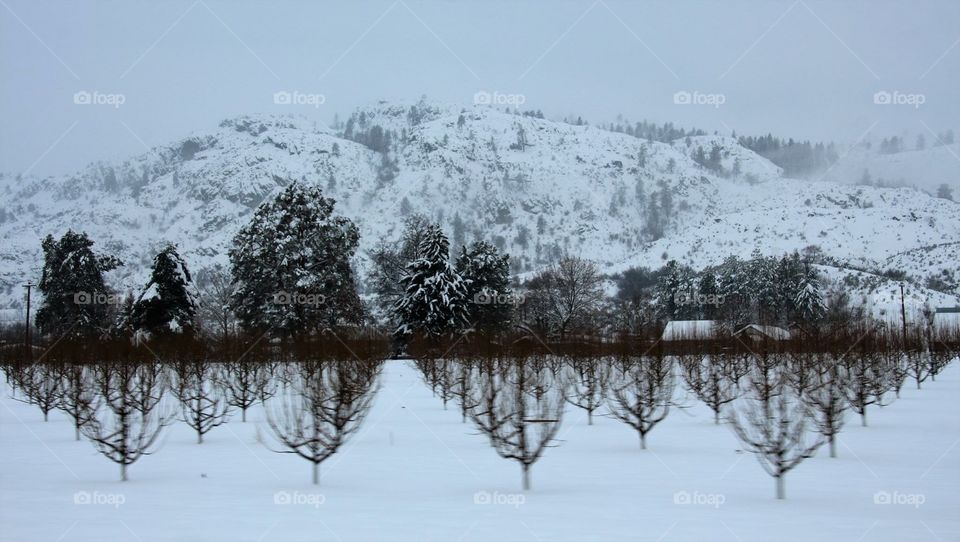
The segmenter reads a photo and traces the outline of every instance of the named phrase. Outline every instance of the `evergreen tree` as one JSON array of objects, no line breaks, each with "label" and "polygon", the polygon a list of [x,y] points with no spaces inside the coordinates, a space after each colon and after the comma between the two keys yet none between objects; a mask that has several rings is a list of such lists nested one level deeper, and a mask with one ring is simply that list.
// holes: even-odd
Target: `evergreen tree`
[{"label": "evergreen tree", "polygon": [[707,160],[707,168],[715,172],[722,172],[722,152],[721,147],[717,144],[713,144]]},{"label": "evergreen tree", "polygon": [[164,334],[178,331],[192,335],[197,307],[197,293],[190,273],[184,260],[178,253],[175,245],[167,245],[155,256],[150,280],[139,298],[132,307],[131,322],[135,329],[147,331],[154,334]]},{"label": "evergreen tree", "polygon": [[774,257],[763,257],[758,249],[753,251],[751,260],[747,264],[746,275],[748,299],[753,300],[753,307],[754,323],[768,323],[776,319],[778,315],[781,298],[777,285],[778,271],[778,260]]},{"label": "evergreen tree", "polygon": [[638,162],[638,166],[641,170],[646,167],[647,157],[648,153],[648,149],[646,144],[642,144],[639,149],[637,157]]},{"label": "evergreen tree", "polygon": [[718,308],[718,318],[726,321],[731,327],[736,328],[753,320],[753,301],[747,278],[747,263],[735,256],[728,256],[717,269],[718,283],[719,289],[724,298],[724,304]]},{"label": "evergreen tree", "polygon": [[770,312],[777,315],[780,323],[784,324],[788,323],[789,315],[795,312],[795,300],[800,289],[800,284],[805,274],[805,267],[798,252],[794,251],[793,253],[783,256],[778,263],[776,278],[774,282],[774,286],[776,293],[776,301]]},{"label": "evergreen tree", "polygon": [[381,157],[381,162],[377,170],[377,186],[381,188],[387,185],[394,180],[399,172],[399,168],[395,160],[390,157],[386,152]]},{"label": "evergreen tree", "polygon": [[398,325],[393,334],[402,341],[409,338],[416,332],[422,332],[431,337],[437,337],[460,330],[468,323],[467,296],[467,285],[460,275],[449,262],[449,242],[438,224],[431,224],[425,230],[418,249],[419,257],[408,265],[400,282],[403,293],[394,306],[394,312]]},{"label": "evergreen tree", "polygon": [[93,243],[85,233],[76,233],[69,229],[58,242],[49,234],[42,243],[44,258],[43,274],[37,289],[43,294],[43,300],[36,316],[36,324],[42,333],[63,336],[86,337],[97,336],[110,329],[110,316],[112,300],[118,299],[107,289],[102,274],[123,265],[120,260],[112,256],[97,256],[92,249]]},{"label": "evergreen tree", "polygon": [[509,324],[515,297],[509,289],[509,255],[500,255],[496,247],[484,241],[476,241],[468,248],[464,246],[456,263],[456,269],[466,283],[468,307],[468,319],[476,330],[491,333],[504,330]]},{"label": "evergreen tree", "polygon": [[376,247],[371,251],[370,255],[373,268],[368,279],[376,296],[378,307],[386,314],[391,313],[395,304],[403,294],[404,289],[400,282],[409,264],[419,258],[420,243],[430,222],[424,215],[415,214],[405,218],[403,231],[400,240],[381,239]]},{"label": "evergreen tree", "polygon": [[826,313],[826,306],[823,299],[819,282],[815,271],[812,266],[806,265],[798,285],[798,291],[794,300],[794,307],[799,318],[804,322],[811,323],[815,323],[822,319]]},{"label": "evergreen tree", "polygon": [[664,268],[657,285],[658,304],[661,318],[667,320],[684,320],[696,317],[695,306],[692,302],[693,286],[693,271],[688,267],[678,263],[674,260],[670,260]]},{"label": "evergreen tree", "polygon": [[233,239],[233,246],[229,252],[234,288],[231,306],[243,328],[248,331],[275,331],[285,335],[295,335],[348,323],[356,323],[362,319],[362,310],[350,261],[358,247],[359,235],[357,228],[349,219],[334,215],[335,200],[324,197],[320,189],[293,182],[272,200],[261,204],[250,221]]},{"label": "evergreen tree", "polygon": [[953,201],[953,191],[950,186],[944,183],[939,185],[937,191],[937,197],[943,199]]},{"label": "evergreen tree", "polygon": [[702,302],[698,304],[700,315],[703,319],[712,320],[716,319],[718,312],[718,307],[714,300],[718,299],[718,287],[715,275],[710,270],[706,270],[699,278],[698,293]]}]

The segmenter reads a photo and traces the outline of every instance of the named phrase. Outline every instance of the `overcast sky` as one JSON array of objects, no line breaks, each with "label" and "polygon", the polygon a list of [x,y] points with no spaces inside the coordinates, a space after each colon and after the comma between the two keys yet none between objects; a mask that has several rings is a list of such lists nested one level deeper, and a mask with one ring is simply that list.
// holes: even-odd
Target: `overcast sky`
[{"label": "overcast sky", "polygon": [[[854,142],[862,137],[882,137],[906,131],[913,134],[960,128],[960,4],[957,0],[779,1],[502,1],[272,2],[197,0],[160,2],[0,0],[0,171],[44,175],[75,171],[91,160],[120,159],[244,113],[297,112],[322,121],[380,99],[417,99],[421,94],[446,102],[470,105],[478,91],[524,95],[524,108],[541,109],[550,118],[576,113],[595,123],[623,116],[744,134],[774,133],[792,137]],[[323,105],[276,105],[272,94],[278,90],[323,95]],[[912,103],[876,105],[873,95],[881,90]],[[706,104],[674,104],[674,93],[685,91]],[[74,104],[76,92],[86,92],[104,104]]]}]

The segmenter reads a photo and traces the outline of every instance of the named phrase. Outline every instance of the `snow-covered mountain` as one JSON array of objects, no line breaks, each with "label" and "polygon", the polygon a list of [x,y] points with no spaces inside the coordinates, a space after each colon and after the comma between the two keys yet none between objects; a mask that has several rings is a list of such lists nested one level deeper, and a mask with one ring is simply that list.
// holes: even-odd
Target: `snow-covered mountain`
[{"label": "snow-covered mountain", "polygon": [[904,186],[915,187],[935,195],[941,185],[946,184],[953,192],[955,200],[960,201],[960,142],[928,147],[921,150],[905,150],[900,152],[885,154],[877,150],[878,145],[874,145],[869,149],[859,146],[843,153],[839,160],[825,172],[824,179],[851,184],[863,182],[865,174],[873,184],[892,186]]},{"label": "snow-covered mountain", "polygon": [[[40,240],[49,233],[59,236],[68,228],[87,231],[100,249],[119,256],[127,264],[109,278],[124,288],[139,288],[145,281],[147,267],[162,242],[175,241],[193,269],[225,262],[230,240],[260,202],[294,179],[316,184],[337,200],[338,212],[356,221],[361,233],[360,276],[366,267],[365,252],[384,236],[396,236],[406,214],[421,212],[440,222],[456,243],[486,238],[511,254],[515,273],[532,271],[566,252],[594,259],[611,273],[635,264],[656,267],[673,258],[696,267],[717,263],[729,255],[749,256],[754,249],[773,255],[817,244],[827,256],[863,269],[895,267],[921,279],[960,262],[960,214],[958,204],[909,189],[888,189],[786,179],[779,168],[726,136],[699,136],[661,144],[598,129],[502,112],[482,106],[465,108],[421,102],[413,104],[380,103],[358,111],[344,130],[333,130],[295,117],[253,116],[238,117],[118,164],[95,163],[74,175],[58,178],[0,177],[0,236],[0,305],[19,305],[23,280],[38,278],[42,262]],[[708,170],[695,160],[698,147],[708,151],[720,148],[722,170]],[[389,154],[374,151],[371,141],[388,132],[392,134]]]}]

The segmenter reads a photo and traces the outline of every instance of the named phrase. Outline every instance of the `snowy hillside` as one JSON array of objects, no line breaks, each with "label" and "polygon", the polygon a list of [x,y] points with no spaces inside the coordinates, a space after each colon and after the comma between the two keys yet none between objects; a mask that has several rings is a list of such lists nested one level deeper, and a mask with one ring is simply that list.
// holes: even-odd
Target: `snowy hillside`
[{"label": "snowy hillside", "polygon": [[[110,278],[129,289],[143,285],[146,267],[162,241],[175,241],[194,270],[225,260],[230,240],[262,200],[295,179],[315,184],[337,200],[338,211],[356,221],[361,233],[360,276],[365,276],[366,251],[384,236],[396,236],[404,216],[420,211],[443,224],[454,245],[482,237],[511,253],[515,272],[528,272],[567,252],[596,260],[610,272],[632,265],[660,266],[668,258],[699,267],[719,262],[728,255],[748,256],[755,248],[772,255],[817,244],[827,256],[865,268],[900,268],[919,278],[958,260],[960,233],[958,204],[908,189],[885,189],[784,179],[778,167],[727,137],[701,136],[666,144],[597,129],[507,113],[480,106],[465,108],[426,103],[394,104],[382,102],[355,114],[349,130],[355,137],[296,118],[277,116],[239,117],[117,164],[92,164],[77,174],[61,178],[0,178],[0,191],[4,196],[0,214],[0,306],[19,304],[23,280],[40,278],[40,240],[49,233],[60,235],[69,228],[87,231],[100,249],[118,255],[126,264]],[[718,146],[723,175],[702,168],[693,158],[698,148],[709,150]],[[355,141],[375,131],[394,134],[387,154]]]},{"label": "snowy hillside", "polygon": [[939,186],[945,184],[952,188],[956,200],[960,199],[960,143],[931,147],[921,150],[911,150],[889,154],[883,154],[876,151],[858,148],[852,150],[841,158],[827,173],[825,178],[832,181],[848,183],[861,182],[866,171],[873,183],[913,186],[930,193],[936,193]]}]

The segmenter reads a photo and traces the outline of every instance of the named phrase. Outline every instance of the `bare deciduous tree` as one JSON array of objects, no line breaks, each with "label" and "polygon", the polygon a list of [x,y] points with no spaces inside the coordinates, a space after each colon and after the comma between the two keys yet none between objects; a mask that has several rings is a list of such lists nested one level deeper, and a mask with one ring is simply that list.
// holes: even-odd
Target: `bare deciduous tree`
[{"label": "bare deciduous tree", "polygon": [[741,369],[744,365],[739,356],[722,354],[699,354],[695,353],[681,356],[680,361],[681,374],[688,390],[709,407],[714,413],[714,423],[719,425],[723,407],[737,398],[740,394],[739,381],[743,374]]},{"label": "bare deciduous tree", "polygon": [[588,418],[588,425],[593,425],[593,413],[606,402],[607,396],[609,362],[600,356],[587,355],[582,357],[578,356],[570,359],[566,369],[565,379],[568,391],[566,398],[567,402],[586,411]]},{"label": "bare deciduous tree", "polygon": [[206,333],[217,336],[224,341],[229,341],[235,334],[237,322],[236,316],[230,307],[235,288],[229,271],[220,265],[202,269],[196,274],[196,284],[199,296],[198,318]]},{"label": "bare deciduous tree", "polygon": [[935,381],[936,376],[942,372],[957,355],[952,351],[947,348],[945,344],[942,344],[942,348],[931,350],[929,353],[930,377],[932,381]]},{"label": "bare deciduous tree", "polygon": [[895,392],[895,397],[899,398],[903,386],[909,374],[909,369],[907,355],[899,348],[895,347],[893,348],[887,348],[877,353],[882,358],[883,372],[887,380],[887,386]]},{"label": "bare deciduous tree", "polygon": [[416,360],[415,365],[419,370],[425,383],[430,387],[434,395],[440,397],[442,401],[444,410],[447,410],[448,402],[454,399],[457,395],[455,387],[457,383],[456,367],[454,362],[443,358],[431,358]]},{"label": "bare deciduous tree", "polygon": [[611,415],[636,430],[640,438],[641,449],[647,449],[647,436],[657,424],[666,418],[672,404],[676,380],[673,359],[659,352],[652,355],[637,356],[627,355],[622,357],[618,369],[611,378],[609,407]]},{"label": "bare deciduous tree", "polygon": [[319,467],[322,462],[337,452],[347,439],[359,429],[373,402],[380,362],[342,361],[306,361],[294,363],[289,372],[289,383],[281,388],[274,397],[264,403],[267,422],[277,440],[284,448],[275,452],[295,454],[309,461],[312,465],[312,479],[314,484],[319,484]]},{"label": "bare deciduous tree", "polygon": [[478,363],[475,390],[478,405],[470,411],[470,417],[481,432],[489,437],[492,446],[501,457],[519,462],[522,468],[523,490],[531,489],[530,471],[532,466],[552,443],[561,423],[565,402],[563,384],[542,364],[532,363],[528,357],[513,358],[487,359]]},{"label": "bare deciduous tree", "polygon": [[218,382],[225,396],[226,403],[230,406],[240,409],[242,422],[247,422],[247,410],[254,405],[271,397],[275,391],[275,386],[272,379],[272,364],[261,361],[236,361],[224,364],[218,376]]},{"label": "bare deciduous tree", "polygon": [[180,403],[182,420],[197,433],[197,444],[202,444],[204,435],[213,429],[228,422],[230,409],[225,393],[217,384],[218,368],[209,360],[202,356],[193,359],[179,360],[172,364],[171,391]]},{"label": "bare deciduous tree", "polygon": [[906,358],[907,375],[913,378],[916,384],[917,389],[921,389],[921,383],[932,375],[929,351],[922,349],[908,349],[903,353]]},{"label": "bare deciduous tree", "polygon": [[60,374],[62,391],[57,408],[66,413],[74,422],[75,438],[78,442],[81,437],[81,428],[91,420],[99,406],[100,398],[95,389],[92,368],[79,363],[64,363]]},{"label": "bare deciduous tree", "polygon": [[53,362],[39,362],[20,365],[14,373],[16,387],[22,392],[22,397],[13,396],[16,400],[39,407],[46,423],[51,411],[57,408],[60,403],[63,390],[60,375],[60,366]]},{"label": "bare deciduous tree", "polygon": [[745,395],[727,407],[727,418],[736,435],[748,452],[753,453],[765,471],[776,480],[776,499],[785,499],[785,475],[807,458],[812,456],[824,441],[822,436],[808,430],[812,417],[810,409],[790,386],[787,365],[776,356],[765,353],[759,354],[748,378],[749,382]]},{"label": "bare deciduous tree", "polygon": [[142,457],[153,452],[152,448],[164,427],[173,421],[173,416],[162,411],[162,401],[165,389],[164,372],[160,364],[152,362],[115,361],[99,363],[94,370],[94,382],[102,401],[101,406],[90,420],[81,427],[82,434],[90,440],[100,453],[121,466],[121,480],[127,481],[127,468]]},{"label": "bare deciduous tree", "polygon": [[454,363],[455,379],[452,392],[460,408],[463,423],[466,423],[471,410],[479,405],[479,399],[476,393],[472,393],[475,385],[474,378],[474,370],[478,365],[477,361],[470,359],[465,359]]},{"label": "bare deciduous tree", "polygon": [[[844,416],[849,406],[845,390],[844,373],[830,354],[812,354],[792,368],[792,381],[794,390],[811,410],[812,419],[820,434],[824,436],[829,444],[830,457],[837,457],[836,442],[844,423]],[[797,378],[797,372],[803,372],[804,378]]]},{"label": "bare deciduous tree", "polygon": [[851,409],[861,416],[861,423],[863,427],[867,427],[867,407],[871,405],[884,406],[884,395],[889,390],[890,384],[889,380],[885,375],[880,356],[873,352],[863,351],[848,353],[840,365],[844,373],[843,380],[846,390],[847,399]]},{"label": "bare deciduous tree", "polygon": [[571,256],[566,256],[532,280],[529,286],[533,294],[531,305],[538,314],[533,315],[535,319],[542,320],[551,333],[556,332],[562,342],[573,327],[588,320],[599,307],[603,300],[602,278],[594,263],[588,260]]}]

